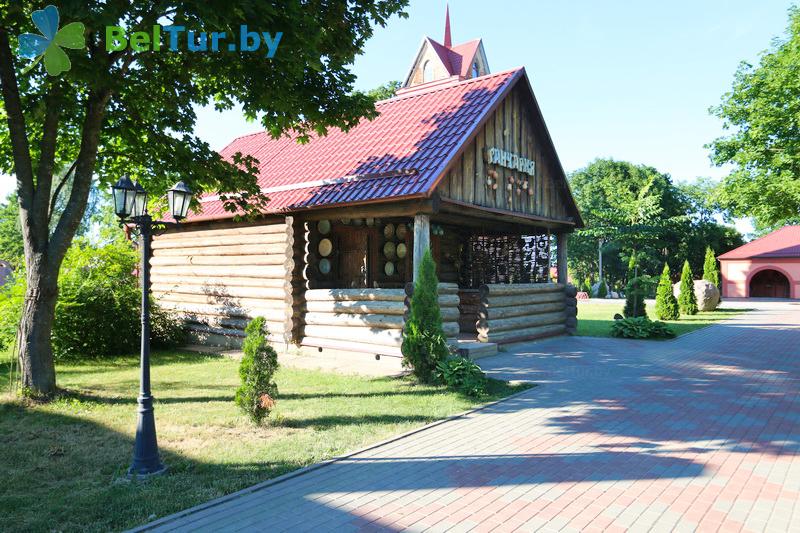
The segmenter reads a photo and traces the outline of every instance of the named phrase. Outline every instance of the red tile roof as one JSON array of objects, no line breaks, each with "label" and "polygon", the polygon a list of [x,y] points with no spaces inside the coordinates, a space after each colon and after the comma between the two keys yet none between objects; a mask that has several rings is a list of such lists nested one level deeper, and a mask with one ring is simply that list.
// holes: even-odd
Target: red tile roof
[{"label": "red tile roof", "polygon": [[788,225],[769,234],[719,256],[719,260],[738,259],[767,258],[800,258],[800,226],[794,225]]},{"label": "red tile roof", "polygon": [[[525,75],[521,68],[477,78],[434,85],[377,103],[378,117],[371,121],[365,120],[346,133],[334,128],[325,137],[314,137],[306,144],[298,144],[294,137],[272,138],[264,132],[239,137],[220,152],[229,161],[237,151],[259,159],[259,185],[269,198],[268,211],[274,212],[361,202],[416,197],[429,193],[449,161],[495,104],[516,81]],[[217,196],[207,196],[201,200],[202,212],[190,214],[189,221],[229,218],[234,215],[224,210]]]}]

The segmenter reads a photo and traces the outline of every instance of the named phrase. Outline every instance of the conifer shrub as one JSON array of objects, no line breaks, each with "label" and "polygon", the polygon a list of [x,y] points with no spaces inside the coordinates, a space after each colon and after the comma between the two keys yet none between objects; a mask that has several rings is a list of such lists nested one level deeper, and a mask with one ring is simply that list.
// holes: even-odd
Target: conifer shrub
[{"label": "conifer shrub", "polygon": [[704,264],[703,279],[713,283],[721,292],[720,274],[718,264],[713,250],[708,246],[706,249]]},{"label": "conifer shrub", "polygon": [[438,281],[434,262],[430,250],[426,250],[420,263],[418,276],[411,299],[409,317],[404,328],[402,345],[403,365],[410,369],[421,383],[432,383],[435,379],[435,371],[439,362],[443,361],[451,355],[442,326],[442,321],[438,298]]},{"label": "conifer shrub", "polygon": [[693,275],[687,259],[684,263],[681,277],[678,300],[680,312],[687,315],[695,315],[698,311],[698,307],[694,289]]},{"label": "conifer shrub", "polygon": [[243,350],[244,354],[240,363],[239,372],[241,383],[235,394],[235,402],[254,423],[261,424],[271,411],[275,404],[278,392],[277,386],[274,381],[274,375],[278,367],[277,354],[272,346],[268,342],[268,331],[263,317],[255,317],[245,328],[246,337],[243,343]]},{"label": "conifer shrub", "polygon": [[643,281],[640,277],[633,277],[628,283],[626,287],[626,302],[623,312],[624,318],[641,317],[647,317],[645,305],[645,289]]},{"label": "conifer shrub", "polygon": [[677,320],[680,316],[680,311],[677,299],[674,295],[670,275],[669,265],[665,263],[658,285],[656,295],[656,315],[659,320]]},{"label": "conifer shrub", "polygon": [[608,295],[608,288],[604,280],[600,279],[597,291],[597,297],[603,299],[605,299]]}]

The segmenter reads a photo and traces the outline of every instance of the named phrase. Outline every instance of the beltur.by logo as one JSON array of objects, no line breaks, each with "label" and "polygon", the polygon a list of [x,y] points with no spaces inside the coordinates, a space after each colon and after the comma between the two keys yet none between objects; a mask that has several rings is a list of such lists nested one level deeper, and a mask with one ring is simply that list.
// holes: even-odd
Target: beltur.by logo
[{"label": "beltur.by logo", "polygon": [[237,52],[254,52],[265,47],[265,56],[270,59],[274,57],[282,37],[282,32],[275,33],[250,31],[244,23],[239,29],[238,35],[228,36],[226,32],[211,32],[188,30],[184,26],[176,25],[165,26],[154,25],[150,32],[136,31],[129,34],[125,28],[118,26],[107,26],[105,33],[105,46],[107,51],[117,51],[129,48],[138,52],[151,51],[161,51],[163,47],[170,51],[179,51],[183,49],[193,52],[217,52],[222,51]]},{"label": "beltur.by logo", "polygon": [[83,23],[73,22],[59,29],[60,19],[58,9],[52,5],[48,5],[44,9],[34,11],[30,18],[42,34],[25,33],[19,36],[19,56],[36,60],[22,72],[27,73],[43,59],[45,68],[49,75],[56,76],[71,69],[71,63],[67,55],[62,48],[75,49],[82,49],[86,47],[84,34],[85,28]]}]

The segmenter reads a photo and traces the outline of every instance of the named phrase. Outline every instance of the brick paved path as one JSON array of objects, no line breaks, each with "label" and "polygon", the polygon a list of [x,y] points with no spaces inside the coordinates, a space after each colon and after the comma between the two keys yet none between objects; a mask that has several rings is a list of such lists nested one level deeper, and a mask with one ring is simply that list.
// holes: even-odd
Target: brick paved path
[{"label": "brick paved path", "polygon": [[576,531],[669,531],[800,531],[800,302],[769,306],[670,342],[623,341],[614,339],[560,338],[518,346],[514,352],[481,361],[487,371],[501,377],[532,380],[542,385],[508,400],[294,478],[154,523],[164,530],[357,531],[467,531],[557,530]]}]

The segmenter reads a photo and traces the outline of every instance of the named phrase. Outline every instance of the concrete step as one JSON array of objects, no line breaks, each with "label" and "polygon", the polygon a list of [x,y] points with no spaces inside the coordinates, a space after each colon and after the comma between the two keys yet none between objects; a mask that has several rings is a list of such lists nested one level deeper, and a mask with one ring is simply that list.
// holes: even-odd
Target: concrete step
[{"label": "concrete step", "polygon": [[459,341],[457,346],[459,355],[474,360],[479,358],[492,356],[498,354],[498,345],[495,343],[487,343],[471,341]]}]

